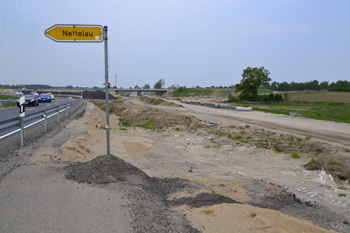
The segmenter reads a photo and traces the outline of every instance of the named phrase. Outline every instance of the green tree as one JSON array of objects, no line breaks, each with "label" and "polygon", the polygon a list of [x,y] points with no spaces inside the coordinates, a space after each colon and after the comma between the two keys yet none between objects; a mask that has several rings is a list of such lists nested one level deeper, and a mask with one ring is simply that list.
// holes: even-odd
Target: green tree
[{"label": "green tree", "polygon": [[146,89],[150,89],[150,85],[148,84],[146,84],[141,88]]},{"label": "green tree", "polygon": [[240,83],[235,85],[236,89],[236,92],[241,92],[240,97],[250,95],[257,97],[258,95],[258,89],[261,85],[265,85],[271,81],[272,80],[269,76],[270,72],[263,67],[257,68],[256,66],[255,68],[247,67],[243,72],[242,77],[243,77]]},{"label": "green tree", "polygon": [[98,90],[100,88],[96,86],[95,86],[91,89]]},{"label": "green tree", "polygon": [[161,89],[165,83],[165,80],[163,79],[161,79],[154,85],[154,89]]},{"label": "green tree", "polygon": [[329,82],[328,81],[324,81],[320,83],[320,89],[323,90],[328,90],[329,86]]}]

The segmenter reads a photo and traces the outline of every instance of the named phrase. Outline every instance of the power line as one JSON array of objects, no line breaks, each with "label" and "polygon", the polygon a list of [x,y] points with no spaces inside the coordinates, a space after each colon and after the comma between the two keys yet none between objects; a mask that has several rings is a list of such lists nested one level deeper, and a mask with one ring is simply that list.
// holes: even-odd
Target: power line
[{"label": "power line", "polygon": [[4,69],[7,63],[8,59],[11,49],[14,37],[14,36],[16,29],[17,24],[20,10],[21,2],[23,0],[20,0],[18,9],[15,23],[14,29],[13,31],[11,40],[8,52],[3,66],[1,70],[0,71],[1,74]]}]

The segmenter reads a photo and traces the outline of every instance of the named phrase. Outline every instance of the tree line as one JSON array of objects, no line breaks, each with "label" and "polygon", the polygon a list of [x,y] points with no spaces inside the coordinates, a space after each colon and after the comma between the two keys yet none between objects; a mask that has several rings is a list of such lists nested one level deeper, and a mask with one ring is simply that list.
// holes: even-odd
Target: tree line
[{"label": "tree line", "polygon": [[343,80],[345,81],[340,80],[336,82],[332,82],[330,85],[328,81],[324,81],[320,83],[317,79],[309,82],[293,82],[295,81],[288,83],[289,82],[284,82],[280,83],[275,81],[271,83],[267,83],[258,87],[261,89],[267,89],[275,91],[301,91],[310,90],[319,91],[323,90],[334,91],[345,91],[349,92],[350,90],[350,81]]}]

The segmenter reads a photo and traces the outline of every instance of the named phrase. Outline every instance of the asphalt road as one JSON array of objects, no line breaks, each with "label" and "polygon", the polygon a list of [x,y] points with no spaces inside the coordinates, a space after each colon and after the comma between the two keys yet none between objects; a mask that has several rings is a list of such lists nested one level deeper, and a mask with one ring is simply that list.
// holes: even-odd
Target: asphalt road
[{"label": "asphalt road", "polygon": [[[26,106],[25,109],[26,115],[32,114],[38,112],[54,108],[55,107],[69,103],[73,101],[73,99],[65,98],[57,98],[57,97],[51,102],[45,102],[39,103],[39,106]],[[19,115],[19,110],[17,106],[13,107],[5,108],[0,109],[0,122],[3,121],[18,117]]]}]

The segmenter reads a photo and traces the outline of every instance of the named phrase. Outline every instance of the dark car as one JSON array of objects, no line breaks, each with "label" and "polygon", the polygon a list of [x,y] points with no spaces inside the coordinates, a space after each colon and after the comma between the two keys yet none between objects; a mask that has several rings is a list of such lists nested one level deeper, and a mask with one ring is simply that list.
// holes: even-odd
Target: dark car
[{"label": "dark car", "polygon": [[[25,96],[24,94],[25,100],[25,105],[39,106],[39,100],[38,96],[35,96],[31,94],[26,94]],[[18,104],[19,106],[19,100],[17,100]]]},{"label": "dark car", "polygon": [[47,93],[43,93],[41,94],[40,94],[39,98],[39,102],[51,102],[51,94]]}]

